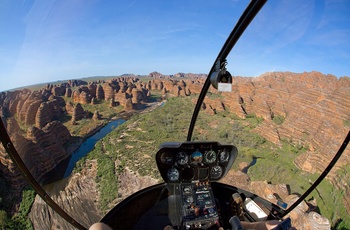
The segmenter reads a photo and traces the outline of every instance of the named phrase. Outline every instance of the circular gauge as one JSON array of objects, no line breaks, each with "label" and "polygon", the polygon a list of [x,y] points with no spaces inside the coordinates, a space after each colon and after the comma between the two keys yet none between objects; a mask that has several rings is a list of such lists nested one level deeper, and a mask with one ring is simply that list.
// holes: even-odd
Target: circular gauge
[{"label": "circular gauge", "polygon": [[167,176],[169,180],[170,181],[175,182],[173,181],[178,181],[179,179],[179,172],[176,168],[172,167],[174,168],[169,169],[167,173]]},{"label": "circular gauge", "polygon": [[193,152],[191,155],[191,162],[194,163],[200,164],[202,161],[203,156],[202,153],[197,150],[198,151]]},{"label": "circular gauge", "polygon": [[184,152],[179,152],[176,157],[177,157],[177,160],[178,164],[182,165],[186,165],[188,162],[188,155]]},{"label": "circular gauge", "polygon": [[174,160],[173,155],[172,153],[168,152],[164,152],[162,153],[161,154],[160,159],[163,164],[172,165]]},{"label": "circular gauge", "polygon": [[215,162],[217,158],[216,155],[216,153],[212,150],[205,152],[204,156],[204,160],[205,162],[210,164]]},{"label": "circular gauge", "polygon": [[219,157],[220,162],[226,162],[228,160],[229,156],[229,152],[226,150],[222,150],[224,151],[220,152]]},{"label": "circular gauge", "polygon": [[223,170],[221,166],[215,165],[217,166],[212,167],[211,170],[210,175],[212,179],[217,179],[221,177],[223,173]]}]

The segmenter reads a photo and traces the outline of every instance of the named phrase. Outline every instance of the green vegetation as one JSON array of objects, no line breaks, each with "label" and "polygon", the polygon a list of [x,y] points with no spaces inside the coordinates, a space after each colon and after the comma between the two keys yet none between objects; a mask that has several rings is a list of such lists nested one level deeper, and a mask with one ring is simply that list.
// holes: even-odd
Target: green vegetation
[{"label": "green vegetation", "polygon": [[5,229],[6,225],[7,225],[8,219],[6,211],[2,210],[0,210],[0,229]]},{"label": "green vegetation", "polygon": [[[105,211],[109,209],[109,205],[118,197],[118,175],[126,167],[142,175],[146,175],[160,179],[154,159],[160,143],[170,141],[185,141],[196,97],[183,97],[169,98],[163,106],[151,112],[133,116],[127,122],[120,126],[96,144],[95,149],[85,158],[90,159],[98,159],[98,175],[96,180],[99,184],[101,208]],[[249,169],[248,174],[252,180],[263,180],[273,184],[281,183],[289,185],[292,193],[303,193],[317,177],[317,175],[304,172],[295,166],[294,159],[307,151],[308,147],[304,146],[303,142],[297,143],[287,140],[282,141],[282,146],[277,146],[254,132],[253,129],[263,122],[263,118],[258,117],[254,114],[249,114],[244,120],[226,111],[220,112],[215,115],[208,114],[203,109],[199,115],[193,135],[195,141],[215,140],[225,144],[232,144],[238,147],[239,153],[238,157],[233,166],[233,170],[238,170],[240,162],[251,162],[253,157],[258,157],[257,163]],[[333,187],[328,181],[324,181],[307,199],[316,199],[320,212],[334,223],[335,229],[340,229],[350,223],[341,197],[343,192]],[[282,124],[285,117],[277,115],[273,121],[277,124]],[[350,169],[346,168],[343,174],[349,176]],[[84,159],[77,163],[79,168]]]},{"label": "green vegetation", "polygon": [[213,100],[217,99],[221,99],[225,97],[221,94],[209,92],[208,91],[206,96],[211,99]]},{"label": "green vegetation", "polygon": [[[110,209],[118,195],[118,177],[126,167],[141,175],[161,179],[156,166],[155,155],[161,143],[169,141],[185,141],[192,113],[197,96],[168,98],[164,105],[151,112],[134,115],[125,123],[121,125],[108,135],[97,143],[93,151],[77,163],[74,172],[80,171],[85,165],[86,160],[96,159],[98,164],[96,180],[98,184],[100,193],[99,202],[104,212]],[[243,119],[227,111],[221,111],[214,115],[202,110],[199,115],[192,138],[195,141],[217,141],[224,144],[233,144],[238,148],[239,154],[231,170],[238,170],[240,162],[250,163],[255,156],[258,160],[256,164],[247,171],[252,181],[267,181],[273,184],[289,184],[292,193],[304,193],[316,179],[318,175],[304,172],[293,163],[295,159],[309,149],[304,143],[309,134],[305,133],[305,139],[303,138],[297,143],[290,140],[282,140],[281,146],[275,145],[253,131],[264,119],[253,114],[249,114]],[[346,226],[350,226],[350,221],[342,199],[344,191],[333,187],[329,181],[325,179],[319,186],[307,199],[316,201],[322,215],[326,216],[333,224],[333,229],[347,229]],[[28,216],[35,194],[33,190],[24,190],[21,204],[18,212],[11,219],[4,210],[9,207],[2,198],[9,194],[4,194],[8,189],[6,181],[0,178],[0,210],[0,225],[0,229],[33,229]],[[75,125],[70,124],[71,116],[66,116],[61,120],[74,136],[84,136],[96,127],[105,123],[123,110],[123,106],[110,107],[108,101],[98,100],[95,105],[88,104],[82,105],[85,111],[89,111],[90,118],[96,109],[101,115],[103,120],[95,121],[91,119],[82,119]],[[344,166],[337,171],[338,176],[337,180],[350,181],[350,166]],[[156,102],[162,99],[161,92],[153,90],[148,102]],[[282,125],[286,117],[277,114],[273,116],[273,122],[278,125]],[[208,98],[212,100],[222,99],[224,95],[208,92]],[[350,120],[343,120],[344,127],[350,126]],[[26,128],[23,122],[19,122],[23,133]],[[147,82],[150,78],[145,77],[140,80]],[[72,102],[72,98],[64,98],[67,102]]]},{"label": "green vegetation", "polygon": [[343,120],[344,127],[345,126],[350,126],[350,120]]},{"label": "green vegetation", "polygon": [[277,115],[273,116],[273,119],[272,119],[275,124],[280,125],[284,122],[285,118],[283,115]]},{"label": "green vegetation", "polygon": [[147,77],[141,77],[138,79],[142,82],[144,82],[148,83],[150,81],[154,80],[154,78],[152,77],[145,76]]},{"label": "green vegetation", "polygon": [[161,91],[154,91],[156,90],[152,91],[151,95],[149,96],[147,100],[149,101],[147,102],[155,102],[160,101],[162,100]]},{"label": "green vegetation", "polygon": [[[76,122],[76,125],[70,125],[71,120],[71,116],[67,115],[61,118],[61,122],[65,125],[73,136],[84,136],[92,130],[97,127],[108,122],[108,120],[116,116],[124,109],[122,106],[110,107],[109,102],[102,100],[97,100],[97,103],[93,105],[89,104],[82,104],[84,111],[89,111],[89,116],[87,119],[83,119]],[[95,120],[91,119],[93,115],[93,113],[97,110],[101,116],[102,120]],[[67,103],[71,102],[74,104],[78,104],[73,102],[72,98],[64,98]]]},{"label": "green vegetation", "polygon": [[0,228],[3,229],[15,230],[20,229],[34,229],[30,220],[28,216],[30,209],[34,201],[35,195],[35,194],[34,190],[30,189],[24,189],[22,193],[22,201],[20,205],[19,211],[11,218],[8,217],[6,212],[2,210],[0,210]]},{"label": "green vegetation", "polygon": [[118,190],[118,180],[117,176],[115,172],[115,166],[113,161],[109,158],[104,155],[104,157],[98,159],[98,170],[96,179],[99,184],[100,188],[104,188],[100,190],[100,203],[103,210],[105,210],[108,208],[108,204],[110,204],[113,200],[116,195],[115,194]]}]

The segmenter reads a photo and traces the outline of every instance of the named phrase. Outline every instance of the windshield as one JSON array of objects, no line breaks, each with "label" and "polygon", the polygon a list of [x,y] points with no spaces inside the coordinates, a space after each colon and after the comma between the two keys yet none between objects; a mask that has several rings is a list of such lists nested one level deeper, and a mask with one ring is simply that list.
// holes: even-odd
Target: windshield
[{"label": "windshield", "polygon": [[[0,38],[0,50],[3,55],[0,61],[0,115],[15,149],[29,171],[51,199],[72,218],[85,228],[98,221],[118,203],[141,189],[164,182],[156,167],[155,156],[162,142],[185,142],[187,136],[192,114],[199,95],[215,58],[248,3],[240,1],[218,2],[189,1],[178,3],[159,1],[116,3],[48,1],[44,2],[28,1],[20,5],[10,2],[1,3]],[[238,187],[255,194],[285,209],[291,206],[316,180],[336,154],[350,129],[349,28],[349,3],[340,1],[271,1],[266,4],[241,37],[227,58],[226,68],[232,76],[231,92],[221,92],[211,86],[201,107],[191,141],[214,141],[237,146],[238,156],[228,174],[220,182]],[[6,146],[0,144],[0,228],[13,229],[74,229],[71,225],[52,209],[35,193],[6,152]],[[298,229],[317,229],[321,226],[343,229],[350,224],[349,158],[350,152],[348,148],[326,178],[290,215]]]}]

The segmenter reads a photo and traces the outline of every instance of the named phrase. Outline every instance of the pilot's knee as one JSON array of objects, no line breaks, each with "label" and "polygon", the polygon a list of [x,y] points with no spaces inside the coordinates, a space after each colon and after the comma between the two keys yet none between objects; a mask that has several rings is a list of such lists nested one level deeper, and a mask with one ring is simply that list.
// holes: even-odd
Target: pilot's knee
[{"label": "pilot's knee", "polygon": [[103,223],[99,222],[100,223],[96,223],[91,226],[90,226],[89,230],[112,230],[112,228],[107,225]]},{"label": "pilot's knee", "polygon": [[230,218],[229,223],[231,224],[232,230],[243,230],[243,228],[239,219],[237,216],[234,216]]}]

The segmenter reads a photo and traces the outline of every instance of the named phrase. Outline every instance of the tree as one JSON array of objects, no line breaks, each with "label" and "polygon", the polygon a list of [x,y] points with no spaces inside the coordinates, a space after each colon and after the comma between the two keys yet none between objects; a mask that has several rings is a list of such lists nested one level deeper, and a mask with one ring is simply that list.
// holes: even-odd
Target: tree
[{"label": "tree", "polygon": [[6,225],[8,221],[8,219],[6,211],[2,210],[0,210],[0,229],[4,229],[4,228]]}]

